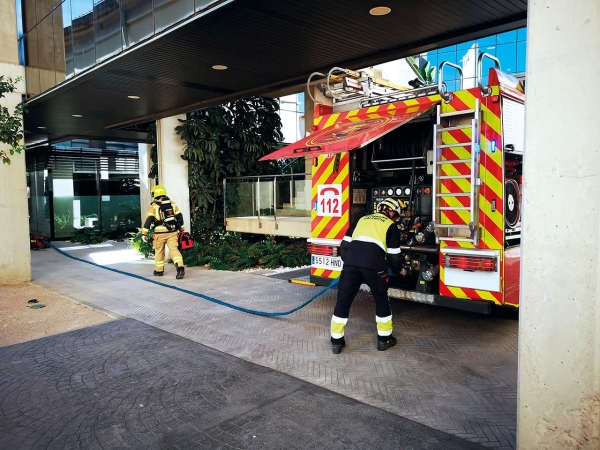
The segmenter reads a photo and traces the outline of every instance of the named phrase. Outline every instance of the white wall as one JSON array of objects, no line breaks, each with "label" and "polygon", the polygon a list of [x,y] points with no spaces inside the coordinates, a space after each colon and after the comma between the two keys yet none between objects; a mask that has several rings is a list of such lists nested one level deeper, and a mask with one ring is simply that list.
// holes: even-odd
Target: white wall
[{"label": "white wall", "polygon": [[597,138],[600,70],[600,3],[596,0],[557,1],[531,0],[529,4],[528,21],[526,131],[525,146],[521,305],[519,328],[518,449],[565,449],[600,450],[600,149]]}]

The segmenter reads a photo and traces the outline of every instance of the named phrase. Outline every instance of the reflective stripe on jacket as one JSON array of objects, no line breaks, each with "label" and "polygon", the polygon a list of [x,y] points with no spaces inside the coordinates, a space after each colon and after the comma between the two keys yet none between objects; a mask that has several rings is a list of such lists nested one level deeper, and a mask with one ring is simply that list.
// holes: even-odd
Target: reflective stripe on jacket
[{"label": "reflective stripe on jacket", "polygon": [[396,224],[384,214],[378,213],[362,217],[353,229],[349,229],[340,246],[340,254],[345,264],[381,271],[387,270],[388,264],[394,270],[399,270],[401,265],[400,256],[400,233]]}]

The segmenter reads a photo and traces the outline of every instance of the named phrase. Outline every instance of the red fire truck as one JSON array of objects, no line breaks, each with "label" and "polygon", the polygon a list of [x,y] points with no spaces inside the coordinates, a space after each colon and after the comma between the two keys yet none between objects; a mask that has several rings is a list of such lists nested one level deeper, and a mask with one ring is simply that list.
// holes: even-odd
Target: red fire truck
[{"label": "red fire truck", "polygon": [[[349,226],[365,214],[373,212],[377,204],[386,197],[396,198],[406,205],[398,225],[401,231],[404,265],[400,273],[390,279],[389,297],[486,313],[490,311],[492,304],[519,307],[519,289],[521,219],[520,213],[524,140],[524,83],[500,71],[499,60],[483,52],[478,57],[476,87],[463,89],[463,75],[460,66],[445,62],[438,69],[438,84],[402,90],[375,79],[367,73],[335,68],[327,74],[312,74],[307,86],[311,89],[317,76],[322,78],[319,87],[323,94],[333,100],[331,105],[316,104],[313,130],[309,136],[262,158],[267,159],[306,157],[312,159],[311,237],[308,241],[312,260],[310,282],[325,286],[340,275],[343,264],[338,255],[338,247]],[[461,88],[450,93],[443,79],[444,69],[458,70]],[[482,75],[483,62],[487,57],[494,62],[485,79]]]}]

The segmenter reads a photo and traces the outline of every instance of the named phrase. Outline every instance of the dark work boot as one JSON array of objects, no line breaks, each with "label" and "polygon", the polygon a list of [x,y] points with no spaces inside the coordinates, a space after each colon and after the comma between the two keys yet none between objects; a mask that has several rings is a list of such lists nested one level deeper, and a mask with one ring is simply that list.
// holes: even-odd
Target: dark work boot
[{"label": "dark work boot", "polygon": [[377,345],[377,350],[380,351],[384,351],[396,345],[397,344],[397,340],[394,336],[390,335],[391,336],[388,336],[386,340],[378,340]]},{"label": "dark work boot", "polygon": [[153,273],[155,277],[156,276],[162,277],[163,275],[163,271],[159,271],[161,272],[155,270]]},{"label": "dark work boot", "polygon": [[177,269],[176,279],[183,279],[185,274],[185,270],[183,266],[180,266],[176,265]]},{"label": "dark work boot", "polygon": [[332,350],[334,354],[340,354],[342,350],[343,347],[345,347],[345,342],[344,338],[339,339],[335,339],[331,338],[332,344]]}]

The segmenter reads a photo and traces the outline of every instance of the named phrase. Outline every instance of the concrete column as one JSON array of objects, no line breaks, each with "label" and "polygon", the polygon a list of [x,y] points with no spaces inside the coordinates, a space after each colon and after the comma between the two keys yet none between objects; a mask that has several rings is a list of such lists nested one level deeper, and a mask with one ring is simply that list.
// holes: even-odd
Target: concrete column
[{"label": "concrete column", "polygon": [[179,119],[185,119],[186,115],[180,115],[158,120],[156,124],[157,130],[158,163],[159,183],[167,189],[168,195],[177,205],[183,214],[186,230],[191,231],[190,220],[190,209],[188,175],[188,162],[182,159],[181,157],[185,143],[176,133],[175,128],[180,125]]},{"label": "concrete column", "polygon": [[152,201],[150,190],[154,185],[154,181],[147,177],[151,167],[150,152],[151,144],[138,144],[139,173],[140,185],[140,201],[141,223],[144,223],[148,207]]},{"label": "concrete column", "polygon": [[598,450],[600,445],[600,150],[596,131],[599,113],[600,45],[600,3],[596,0],[561,1],[530,0],[528,20],[526,131],[526,148],[524,170],[524,200],[520,324],[519,334],[518,449],[563,449]]},{"label": "concrete column", "polygon": [[[0,284],[13,284],[31,280],[31,262],[29,246],[29,228],[25,163],[25,154],[11,156],[11,165],[0,164],[0,216],[3,220],[3,231],[0,235]],[[17,85],[17,92],[5,96],[0,102],[1,106],[7,107],[11,113],[21,100],[21,95],[25,94],[24,68],[19,65],[18,57],[15,0],[0,0],[0,74],[12,78],[22,77],[22,81]],[[5,144],[0,144],[0,149],[9,149]]]}]

